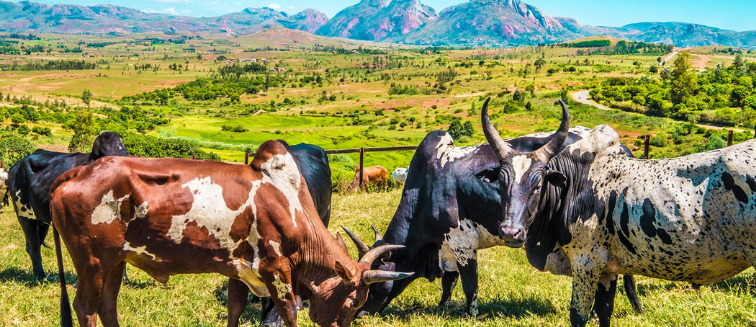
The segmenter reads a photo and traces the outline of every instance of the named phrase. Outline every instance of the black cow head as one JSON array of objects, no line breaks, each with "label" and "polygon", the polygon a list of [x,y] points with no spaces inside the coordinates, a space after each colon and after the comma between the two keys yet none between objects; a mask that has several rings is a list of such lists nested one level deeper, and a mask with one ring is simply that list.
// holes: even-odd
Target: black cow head
[{"label": "black cow head", "polygon": [[114,132],[106,131],[102,131],[94,141],[92,151],[90,155],[90,160],[93,161],[106,156],[128,156],[128,153],[121,139],[120,135]]},{"label": "black cow head", "polygon": [[563,116],[561,124],[554,137],[542,147],[532,152],[520,152],[513,149],[502,139],[491,122],[488,113],[489,98],[485,103],[482,109],[482,122],[484,133],[500,163],[500,167],[497,179],[501,200],[503,219],[500,225],[499,235],[510,247],[519,247],[523,245],[527,237],[526,229],[534,217],[544,182],[548,182],[557,185],[563,184],[566,178],[563,174],[548,169],[547,164],[558,152],[568,135],[569,123],[569,113],[566,104],[560,100],[563,111]]}]

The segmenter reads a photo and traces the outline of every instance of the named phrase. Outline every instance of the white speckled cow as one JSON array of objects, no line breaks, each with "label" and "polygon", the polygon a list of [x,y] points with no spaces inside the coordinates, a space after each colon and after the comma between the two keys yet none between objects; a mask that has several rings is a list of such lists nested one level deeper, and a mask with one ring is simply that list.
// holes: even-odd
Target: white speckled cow
[{"label": "white speckled cow", "polygon": [[0,212],[2,212],[2,208],[9,203],[7,203],[9,197],[8,196],[7,187],[6,182],[8,178],[8,174],[6,170],[4,169],[0,169]]},{"label": "white speckled cow", "polygon": [[396,168],[392,173],[392,177],[394,184],[395,188],[397,188],[397,189],[405,184],[407,178],[408,170],[407,168]]},{"label": "white speckled cow", "polygon": [[[370,270],[371,263],[384,252],[401,246],[382,246],[371,251],[358,262],[352,259],[346,249],[328,232],[317,213],[305,182],[293,157],[281,142],[269,141],[261,145],[250,165],[232,165],[209,161],[107,157],[65,173],[51,185],[51,207],[59,269],[63,273],[60,239],[64,241],[80,279],[74,304],[80,326],[95,327],[98,313],[103,326],[118,326],[116,304],[124,265],[128,262],[164,284],[174,274],[217,273],[240,280],[257,296],[270,296],[287,327],[296,326],[297,297],[310,301],[310,318],[320,326],[350,326],[356,310],[366,302],[369,284],[404,278],[412,274]],[[60,278],[63,291],[61,326],[72,326],[64,278]]]},{"label": "white speckled cow", "polygon": [[[716,283],[740,272],[756,263],[756,171],[756,141],[749,141],[723,149],[666,160],[639,160],[626,157],[621,148],[617,133],[608,126],[598,126],[588,137],[571,145],[559,153],[546,149],[523,153],[512,150],[499,136],[490,122],[484,105],[482,116],[484,131],[501,163],[498,179],[502,192],[503,220],[498,234],[511,246],[518,247],[524,244],[529,262],[536,268],[573,277],[573,285],[570,316],[572,326],[583,326],[587,323],[595,295],[600,326],[610,326],[617,274],[643,275],[656,278],[705,284]],[[558,133],[563,139],[570,123],[566,105],[562,104],[564,117]]]}]

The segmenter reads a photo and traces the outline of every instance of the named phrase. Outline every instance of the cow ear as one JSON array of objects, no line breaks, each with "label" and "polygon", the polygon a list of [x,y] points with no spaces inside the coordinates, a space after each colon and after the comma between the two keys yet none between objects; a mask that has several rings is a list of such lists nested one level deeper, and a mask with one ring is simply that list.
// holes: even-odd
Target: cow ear
[{"label": "cow ear", "polygon": [[566,180],[566,176],[560,172],[553,170],[547,170],[546,173],[546,181],[552,185],[560,187],[565,185]]},{"label": "cow ear", "polygon": [[479,179],[487,183],[492,183],[497,181],[498,179],[499,172],[500,168],[496,168],[494,169],[486,169],[476,174],[475,176]]},{"label": "cow ear", "polygon": [[336,261],[335,264],[335,268],[334,268],[336,275],[340,277],[345,284],[349,284],[353,283],[353,279],[355,275],[353,272],[343,265],[338,261]]}]

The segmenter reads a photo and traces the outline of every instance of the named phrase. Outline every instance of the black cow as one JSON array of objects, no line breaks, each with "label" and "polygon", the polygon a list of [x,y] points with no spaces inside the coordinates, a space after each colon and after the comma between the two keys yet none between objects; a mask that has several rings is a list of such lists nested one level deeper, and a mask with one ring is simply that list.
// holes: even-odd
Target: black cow
[{"label": "black cow", "polygon": [[[498,171],[499,163],[489,144],[469,147],[455,147],[451,136],[443,131],[434,131],[427,135],[413,156],[400,204],[390,223],[383,239],[384,243],[406,245],[405,249],[393,251],[390,258],[386,258],[374,268],[392,271],[415,270],[415,275],[404,280],[371,285],[368,300],[357,315],[379,313],[415,279],[423,277],[431,281],[442,276],[443,295],[439,305],[447,306],[458,278],[461,277],[463,289],[467,299],[467,313],[477,315],[477,295],[478,287],[477,250],[505,244],[497,235],[500,221],[501,209],[498,184],[494,183]],[[507,141],[514,148],[528,150],[539,148],[553,138],[548,134],[529,135]],[[626,285],[629,297],[637,311],[641,310],[636,296],[632,276],[626,276]],[[572,143],[580,139],[588,129],[580,127],[572,130],[568,142]],[[362,243],[359,247],[361,256],[370,248]],[[381,242],[380,236],[376,230],[376,246]],[[357,244],[358,239],[347,231]]]},{"label": "black cow", "polygon": [[[284,141],[278,140],[284,144],[292,155],[305,181],[319,216],[327,228],[330,219],[332,191],[331,182],[331,172],[327,155],[323,149],[315,145],[302,143],[290,147]],[[249,289],[241,280],[229,279],[228,292],[228,308],[229,314],[228,327],[238,327],[240,317],[246,307]],[[267,326],[281,326],[282,322],[271,298],[263,298],[261,302],[262,310],[262,325]]]},{"label": "black cow", "polygon": [[51,185],[60,175],[73,168],[88,164],[105,156],[127,156],[128,154],[122,142],[121,138],[117,133],[104,131],[95,139],[91,153],[63,153],[39,150],[19,161],[10,168],[7,185],[19,221],[25,234],[26,242],[26,250],[31,259],[35,276],[41,279],[45,277],[40,250],[51,223],[49,190]]}]

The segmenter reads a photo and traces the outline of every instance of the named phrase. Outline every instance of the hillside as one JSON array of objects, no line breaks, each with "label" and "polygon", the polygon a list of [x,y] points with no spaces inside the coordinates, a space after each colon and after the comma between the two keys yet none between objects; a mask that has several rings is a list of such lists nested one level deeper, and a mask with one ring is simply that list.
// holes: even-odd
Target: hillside
[{"label": "hillside", "polygon": [[225,33],[233,35],[253,33],[274,26],[279,26],[313,32],[325,23],[328,19],[323,13],[313,9],[308,9],[298,14],[289,16],[288,14],[268,8],[248,8],[240,12],[216,17],[201,18],[149,13],[125,7],[110,5],[81,6],[77,5],[50,5],[26,1],[17,3],[4,1],[0,1],[0,30],[5,31],[28,33],[62,33],[67,34],[80,33],[103,34],[109,33],[184,32],[192,32]]},{"label": "hillside", "polygon": [[440,12],[416,0],[364,0],[339,12],[331,19],[317,9],[308,9],[293,15],[269,8],[247,8],[242,11],[214,17],[190,17],[143,12],[135,9],[112,5],[95,5],[87,6],[63,4],[51,5],[27,1],[13,2],[0,0],[0,31],[25,33],[92,34],[119,34],[161,32],[168,34],[180,32],[222,34],[234,36],[252,34],[271,27],[281,27],[313,33],[322,36],[405,44],[448,46],[513,46],[563,42],[591,36],[606,36],[650,43],[662,43],[685,47],[716,45],[747,48],[756,48],[756,31],[737,32],[693,23],[669,22],[645,22],[616,27],[582,25],[572,17],[551,17],[536,7],[518,0],[473,0],[447,8]]},{"label": "hillside", "polygon": [[341,11],[316,32],[320,35],[334,37],[343,37],[360,40],[380,40],[389,42],[403,39],[406,35],[410,35],[426,24],[436,19],[437,15],[434,9],[422,4],[417,0],[364,0]]},{"label": "hillside", "polygon": [[473,0],[446,9],[441,12],[437,20],[429,23],[417,32],[406,37],[406,43],[441,45],[513,45],[547,43],[580,37],[563,27],[557,20],[546,15],[537,8],[517,0]]}]

